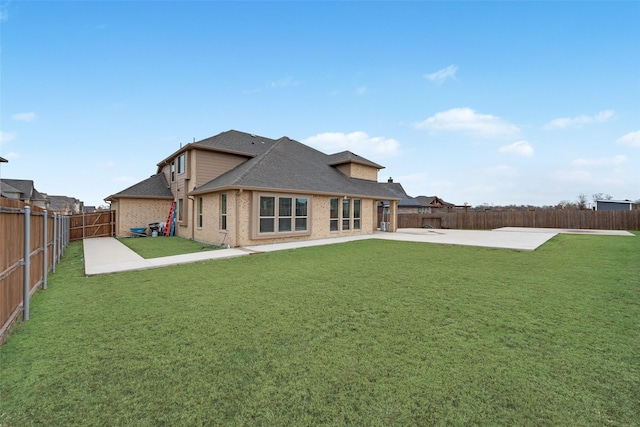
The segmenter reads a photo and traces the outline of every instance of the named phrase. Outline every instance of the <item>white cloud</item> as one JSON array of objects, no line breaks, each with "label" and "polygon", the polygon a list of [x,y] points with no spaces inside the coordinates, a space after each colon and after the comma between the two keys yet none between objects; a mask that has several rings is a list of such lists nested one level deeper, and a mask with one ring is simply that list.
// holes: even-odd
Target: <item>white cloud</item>
[{"label": "white cloud", "polygon": [[627,145],[633,147],[640,147],[640,129],[639,131],[631,132],[628,133],[617,140],[617,144],[623,145]]},{"label": "white cloud", "polygon": [[580,158],[575,160],[571,162],[572,165],[577,166],[613,166],[618,165],[627,161],[628,160],[627,156],[623,155],[619,155],[607,158],[587,159]]},{"label": "white cloud", "polygon": [[17,159],[21,157],[21,156],[19,153],[15,152],[11,152],[4,154],[1,156],[8,160]]},{"label": "white cloud", "polygon": [[517,175],[517,170],[511,166],[503,165],[497,165],[499,166],[485,168],[481,171],[486,174],[490,174],[496,176],[507,176],[512,177]]},{"label": "white cloud", "polygon": [[437,113],[433,116],[415,125],[417,129],[423,129],[462,132],[477,137],[485,138],[512,137],[520,133],[520,129],[516,126],[506,121],[499,117],[487,114],[480,114],[469,108],[456,108],[446,111]]},{"label": "white cloud", "polygon": [[20,113],[14,114],[10,117],[14,120],[19,121],[30,122],[36,119],[37,117],[36,113],[32,112],[27,112],[25,113]]},{"label": "white cloud", "polygon": [[16,135],[14,132],[6,132],[0,131],[0,144],[2,144],[10,142],[15,139]]},{"label": "white cloud", "polygon": [[298,83],[293,77],[289,76],[284,78],[277,81],[274,81],[269,84],[269,87],[274,88],[278,88],[292,86],[296,86]]},{"label": "white cloud", "polygon": [[368,92],[368,88],[365,86],[361,86],[357,88],[356,89],[356,93],[359,95],[363,95],[367,93]]},{"label": "white cloud", "polygon": [[584,126],[589,124],[606,122],[615,117],[614,111],[608,110],[604,110],[593,116],[581,115],[571,118],[558,118],[551,121],[544,126],[544,130],[550,130],[572,128],[581,128]]},{"label": "white cloud", "polygon": [[398,154],[400,143],[394,139],[381,137],[372,137],[364,132],[357,131],[349,133],[330,132],[318,134],[301,141],[305,144],[316,148],[328,154],[332,154],[347,150],[365,157],[369,156],[382,157],[394,156]]},{"label": "white cloud", "polygon": [[499,152],[504,153],[512,154],[520,156],[524,156],[528,157],[533,155],[533,148],[527,141],[521,140],[523,141],[518,141],[508,145],[499,148]]},{"label": "white cloud", "polygon": [[591,174],[585,171],[578,171],[580,170],[572,171],[567,171],[561,170],[552,173],[551,175],[555,180],[565,182],[578,182],[582,183],[591,181]]},{"label": "white cloud", "polygon": [[424,77],[429,80],[437,83],[441,84],[448,78],[455,79],[455,75],[458,69],[458,67],[454,65],[451,65],[447,67],[430,74],[425,74]]}]

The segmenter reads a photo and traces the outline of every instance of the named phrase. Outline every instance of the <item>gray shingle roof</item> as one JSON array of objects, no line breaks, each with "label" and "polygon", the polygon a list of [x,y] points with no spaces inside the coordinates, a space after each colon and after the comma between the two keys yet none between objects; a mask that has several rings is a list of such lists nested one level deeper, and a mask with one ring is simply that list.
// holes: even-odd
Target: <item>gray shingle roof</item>
[{"label": "gray shingle roof", "polygon": [[[388,199],[397,199],[396,195],[390,192],[378,182],[360,179],[349,178],[332,166],[338,157],[325,154],[299,142],[283,137],[276,141],[262,153],[215,179],[195,189],[192,193],[195,194],[227,188],[259,188],[271,190],[281,190],[369,197]],[[380,166],[369,162],[376,167]]]},{"label": "gray shingle roof", "polygon": [[6,185],[12,187],[20,192],[20,199],[33,201],[40,200],[46,200],[46,197],[35,189],[33,180],[7,179],[2,178],[2,182]]},{"label": "gray shingle roof", "polygon": [[375,167],[378,169],[383,169],[384,167],[369,160],[349,151],[345,151],[328,156],[330,165],[337,165],[351,162],[365,165]]},{"label": "gray shingle roof", "polygon": [[173,195],[169,188],[165,175],[162,173],[158,173],[128,188],[106,198],[105,200],[110,200],[125,197],[142,197],[165,198],[173,199]]},{"label": "gray shingle roof", "polygon": [[275,140],[260,136],[237,131],[235,130],[230,130],[208,138],[195,142],[187,144],[166,158],[158,164],[158,173],[164,164],[165,165],[172,161],[179,154],[193,148],[209,149],[223,152],[236,154],[250,158],[255,157],[267,151],[275,142]]},{"label": "gray shingle roof", "polygon": [[404,189],[400,183],[389,182],[379,184],[385,187],[397,197],[401,199],[398,204],[398,206],[420,206],[420,203],[416,199],[412,197],[407,195]]},{"label": "gray shingle roof", "polygon": [[417,196],[416,198],[422,206],[432,206],[441,204],[443,206],[447,207],[451,206],[451,207],[455,205],[452,203],[447,202],[441,199],[436,196]]}]

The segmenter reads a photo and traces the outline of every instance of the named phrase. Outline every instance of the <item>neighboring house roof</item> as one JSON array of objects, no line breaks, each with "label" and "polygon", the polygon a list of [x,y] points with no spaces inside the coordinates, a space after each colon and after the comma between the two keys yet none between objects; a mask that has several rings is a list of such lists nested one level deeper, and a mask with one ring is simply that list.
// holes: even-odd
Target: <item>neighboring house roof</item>
[{"label": "neighboring house roof", "polygon": [[401,199],[398,203],[398,207],[414,206],[419,208],[420,204],[416,199],[412,197],[407,195],[404,189],[400,183],[391,182],[391,178],[389,182],[380,184],[385,187],[397,197]]},{"label": "neighboring house roof", "polygon": [[21,194],[21,191],[10,185],[5,181],[7,180],[1,180],[0,183],[0,193],[4,196],[10,198],[19,199]]},{"label": "neighboring house roof", "polygon": [[417,196],[416,198],[422,207],[423,206],[439,206],[452,207],[455,205],[452,203],[450,203],[443,200],[436,196]]},{"label": "neighboring house roof", "polygon": [[[193,190],[190,194],[198,194],[230,188],[238,188],[293,191],[322,194],[341,194],[347,196],[362,196],[397,200],[399,198],[376,181],[349,178],[333,166],[338,158],[341,164],[348,155],[342,152],[338,155],[330,156],[287,137],[283,137],[272,143],[265,141],[263,152],[259,152],[252,158],[226,173]],[[358,158],[372,166],[382,168],[378,165],[365,159]]]},{"label": "neighboring house roof", "polygon": [[165,176],[163,173],[158,173],[128,188],[106,198],[105,200],[111,200],[119,198],[162,198],[173,199],[173,195],[169,188],[169,186]]},{"label": "neighboring house roof", "polygon": [[7,185],[18,191],[20,200],[35,201],[45,201],[46,197],[35,189],[33,180],[6,179],[2,178],[3,188],[4,193],[4,185]]},{"label": "neighboring house roof", "polygon": [[67,210],[74,211],[77,204],[81,204],[82,202],[75,198],[66,196],[47,195],[47,208],[53,211],[63,211]]},{"label": "neighboring house roof", "polygon": [[598,203],[612,203],[629,204],[633,204],[633,201],[626,199],[628,200],[605,200],[599,199],[595,201]]}]

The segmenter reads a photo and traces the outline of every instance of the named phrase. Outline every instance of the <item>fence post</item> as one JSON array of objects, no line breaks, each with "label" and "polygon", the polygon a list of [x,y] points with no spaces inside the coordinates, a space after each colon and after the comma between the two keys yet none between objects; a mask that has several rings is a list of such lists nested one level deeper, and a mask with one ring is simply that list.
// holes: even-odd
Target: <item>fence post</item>
[{"label": "fence post", "polygon": [[23,320],[28,322],[29,318],[30,275],[30,207],[25,205],[24,212],[24,248],[23,271]]},{"label": "fence post", "polygon": [[52,243],[53,249],[53,253],[52,270],[54,274],[56,272],[57,250],[57,240],[58,226],[57,215],[58,214],[54,213],[53,218],[54,219],[53,224],[53,238]]},{"label": "fence post", "polygon": [[44,233],[43,245],[43,289],[47,290],[48,261],[48,252],[47,248],[48,240],[48,214],[47,210],[43,210],[43,235]]},{"label": "fence post", "polygon": [[58,238],[56,243],[58,247],[57,252],[57,258],[56,262],[58,263],[60,262],[62,247],[62,237],[64,232],[63,227],[62,215],[58,215],[58,223],[59,221],[58,228]]}]

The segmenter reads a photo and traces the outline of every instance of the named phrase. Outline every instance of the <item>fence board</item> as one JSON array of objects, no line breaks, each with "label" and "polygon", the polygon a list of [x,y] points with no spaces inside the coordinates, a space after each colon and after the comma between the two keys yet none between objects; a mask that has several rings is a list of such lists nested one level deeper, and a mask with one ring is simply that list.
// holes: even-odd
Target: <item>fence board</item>
[{"label": "fence board", "polygon": [[[569,229],[597,229],[620,230],[640,230],[640,210],[626,211],[561,210],[527,210],[502,211],[496,210],[478,211],[444,210],[430,214],[408,213],[398,215],[398,228],[420,228],[428,226],[436,228],[465,229],[492,229],[504,227],[562,228]],[[383,219],[379,218],[378,223]]]},{"label": "fence board", "polygon": [[70,241],[82,240],[83,238],[100,237],[109,237],[114,235],[115,229],[115,211],[100,211],[102,212],[97,212],[74,215],[70,217]]},{"label": "fence board", "polygon": [[0,343],[2,343],[10,326],[17,318],[20,313],[24,295],[24,274],[28,275],[29,296],[33,294],[45,281],[44,248],[46,243],[47,251],[47,272],[52,269],[55,261],[53,251],[54,244],[59,243],[62,248],[66,247],[68,236],[65,225],[56,235],[54,231],[54,220],[53,215],[47,215],[47,238],[45,244],[44,210],[37,207],[30,206],[31,212],[29,224],[30,229],[29,252],[30,267],[28,272],[24,272],[24,243],[25,221],[24,208],[29,205],[17,200],[0,197]]}]

